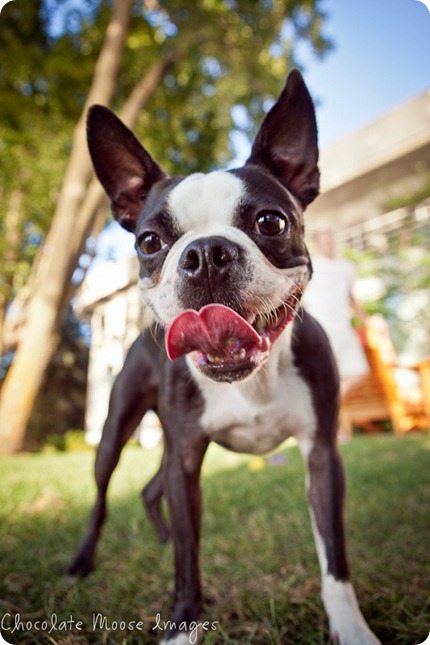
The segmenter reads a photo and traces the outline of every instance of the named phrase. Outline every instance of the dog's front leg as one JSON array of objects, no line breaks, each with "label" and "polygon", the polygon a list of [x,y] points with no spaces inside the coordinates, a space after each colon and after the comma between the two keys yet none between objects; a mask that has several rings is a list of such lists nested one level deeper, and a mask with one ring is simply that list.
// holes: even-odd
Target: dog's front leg
[{"label": "dog's front leg", "polygon": [[201,522],[202,504],[200,481],[200,472],[203,459],[209,442],[203,436],[191,441],[178,441],[173,444],[168,438],[166,442],[166,449],[164,473],[164,490],[168,504],[174,550],[175,566],[175,592],[169,632],[162,642],[171,645],[196,643],[196,624],[201,610],[201,596],[199,562],[199,546]]},{"label": "dog's front leg", "polygon": [[368,626],[359,608],[353,587],[350,582],[346,555],[343,520],[343,506],[345,487],[345,479],[343,465],[334,438],[327,439],[317,436],[311,450],[304,453],[308,468],[308,492],[312,524],[322,576],[322,597],[329,620],[331,636],[335,642],[341,645],[376,645],[380,643]]},{"label": "dog's front leg", "polygon": [[108,485],[112,474],[118,463],[122,449],[130,438],[147,410],[155,406],[157,394],[153,363],[150,350],[155,343],[148,331],[136,340],[130,349],[123,368],[117,378],[111,393],[108,416],[105,423],[101,440],[97,450],[95,465],[95,478],[97,486],[97,497],[90,518],[85,536],[69,570],[70,575],[84,577],[94,569],[94,554],[106,516],[106,497]]}]

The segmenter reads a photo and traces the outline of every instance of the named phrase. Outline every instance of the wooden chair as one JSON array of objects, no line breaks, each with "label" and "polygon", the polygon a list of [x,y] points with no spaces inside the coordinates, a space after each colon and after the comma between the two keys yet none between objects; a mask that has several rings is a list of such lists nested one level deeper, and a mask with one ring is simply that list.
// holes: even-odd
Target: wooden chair
[{"label": "wooden chair", "polygon": [[[416,364],[407,366],[398,365],[395,351],[389,333],[387,323],[379,316],[373,316],[367,325],[358,332],[369,363],[370,372],[364,383],[347,397],[340,407],[340,423],[343,431],[352,435],[354,426],[360,427],[366,432],[376,432],[381,422],[390,421],[393,431],[398,435],[414,429],[430,429],[430,356]],[[410,390],[401,389],[396,378],[397,369],[414,371],[418,376],[419,386]]]}]

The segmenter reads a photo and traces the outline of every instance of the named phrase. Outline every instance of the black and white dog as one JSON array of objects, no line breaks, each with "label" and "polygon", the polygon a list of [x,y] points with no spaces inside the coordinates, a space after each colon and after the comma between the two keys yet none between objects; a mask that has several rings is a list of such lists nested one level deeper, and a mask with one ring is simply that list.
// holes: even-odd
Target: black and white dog
[{"label": "black and white dog", "polygon": [[109,414],[97,454],[95,471],[98,495],[86,537],[69,571],[80,576],[92,570],[94,551],[105,515],[107,486],[122,449],[148,408],[156,410],[163,425],[165,449],[160,470],[142,493],[162,539],[170,534],[160,512],[161,496],[167,497],[175,558],[175,590],[171,622],[182,628],[166,633],[164,643],[189,643],[183,625],[197,622],[201,608],[199,569],[199,543],[201,519],[200,469],[210,440],[234,451],[260,454],[274,449],[290,435],[296,438],[307,466],[307,486],[312,524],[322,575],[322,596],[334,640],[347,645],[377,644],[360,611],[349,577],[345,551],[343,521],[344,473],[336,445],[338,402],[338,376],[327,338],[316,322],[300,308],[301,295],[313,271],[304,239],[303,211],[319,192],[317,131],[312,100],[298,70],[291,73],[279,98],[262,123],[244,168],[180,177],[168,177],[127,128],[106,108],[94,105],[88,116],[88,139],[95,170],[112,203],[113,214],[122,226],[135,233],[140,267],[140,287],[157,323],[154,328],[145,330],[132,347],[112,393]]}]

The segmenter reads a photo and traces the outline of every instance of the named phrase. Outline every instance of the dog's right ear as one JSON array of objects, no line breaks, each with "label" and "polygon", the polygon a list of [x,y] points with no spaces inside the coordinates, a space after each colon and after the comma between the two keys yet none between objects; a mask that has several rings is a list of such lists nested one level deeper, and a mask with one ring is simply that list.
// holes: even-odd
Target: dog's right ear
[{"label": "dog's right ear", "polygon": [[95,105],[88,111],[87,126],[87,135],[89,149],[95,171],[110,200],[113,216],[126,230],[134,232],[138,218],[151,187],[157,182],[167,176],[140,143],[134,135],[111,110],[103,106]]}]

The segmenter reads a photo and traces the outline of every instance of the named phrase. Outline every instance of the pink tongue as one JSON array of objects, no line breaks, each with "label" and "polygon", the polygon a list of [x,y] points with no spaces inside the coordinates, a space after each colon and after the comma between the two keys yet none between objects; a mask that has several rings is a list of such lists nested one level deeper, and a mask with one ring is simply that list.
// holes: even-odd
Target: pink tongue
[{"label": "pink tongue", "polygon": [[166,334],[166,348],[169,359],[173,360],[196,350],[222,358],[227,358],[235,355],[241,350],[249,351],[253,347],[262,345],[262,340],[258,334],[241,316],[231,309],[225,306],[217,304],[211,304],[204,307],[198,312],[194,310],[186,310],[173,321]]}]

